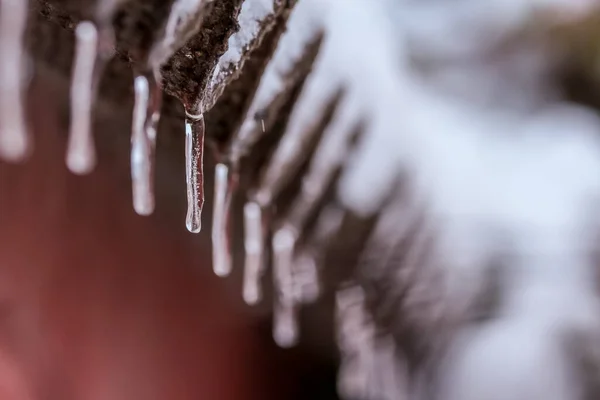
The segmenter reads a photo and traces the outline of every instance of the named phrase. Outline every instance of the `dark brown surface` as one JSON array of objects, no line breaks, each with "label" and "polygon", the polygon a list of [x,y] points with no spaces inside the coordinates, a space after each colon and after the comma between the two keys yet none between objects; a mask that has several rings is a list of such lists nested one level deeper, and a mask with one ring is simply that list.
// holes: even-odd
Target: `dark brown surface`
[{"label": "dark brown surface", "polygon": [[[0,324],[1,361],[15,365],[12,369],[15,381],[3,386],[8,390],[27,390],[31,399],[199,399],[263,399],[270,385],[266,380],[268,346],[259,339],[252,321],[232,302],[223,283],[210,273],[206,249],[183,229],[177,229],[160,215],[147,219],[137,217],[131,209],[129,191],[123,190],[117,175],[123,174],[111,164],[102,164],[89,180],[70,175],[64,166],[64,142],[55,108],[44,100],[53,94],[38,81],[31,94],[35,116],[31,120],[36,140],[36,153],[27,164],[16,166],[0,165],[0,261],[2,317]],[[5,400],[28,398],[6,395]],[[1,379],[14,379],[4,374]]]},{"label": "dark brown surface", "polygon": [[[202,30],[173,56],[163,69],[165,91],[173,99],[167,99],[162,110],[163,118],[170,122],[163,124],[169,127],[162,129],[161,136],[175,134],[184,130],[174,128],[181,125],[184,117],[181,101],[191,109],[199,106],[206,86],[219,58],[227,49],[227,40],[238,28],[236,19],[241,6],[241,0],[217,1],[205,21]],[[148,49],[164,24],[171,1],[158,1],[159,7],[153,6],[154,3],[132,0],[114,17],[118,41],[117,56],[112,60],[104,74],[100,88],[100,105],[109,114],[133,102],[132,69],[147,56]],[[206,117],[208,137],[223,141],[231,135],[240,119],[258,83],[258,79],[275,48],[294,2],[281,0],[276,6],[276,17],[265,20],[265,31],[253,41],[244,56],[244,68],[234,72],[225,80],[224,85],[229,86],[221,100],[211,97],[207,100],[211,109]],[[63,77],[67,85],[72,67],[74,40],[73,30],[77,23],[88,14],[89,1],[81,2],[61,0],[32,0],[28,44],[35,62]],[[216,91],[220,92],[225,88],[219,87]]]},{"label": "dark brown surface", "polygon": [[[156,382],[164,367],[148,367],[157,361],[182,364],[172,375],[165,374],[155,392],[169,394],[177,393],[170,385],[191,388],[189,393],[202,393],[202,398],[216,398],[211,393],[225,380],[228,362],[216,364],[212,376],[202,374],[212,360],[230,356],[238,375],[228,378],[231,386],[245,389],[230,394],[232,399],[259,392],[266,399],[281,375],[288,378],[289,389],[296,386],[307,350],[326,360],[336,357],[332,342],[332,290],[353,272],[373,222],[347,216],[344,227],[326,255],[328,268],[324,275],[327,289],[324,298],[301,317],[302,337],[310,346],[284,353],[273,351],[268,325],[257,331],[253,325],[268,315],[272,298],[251,311],[240,304],[240,261],[243,254],[239,211],[246,198],[243,190],[252,190],[264,165],[284,130],[291,110],[319,49],[318,39],[308,50],[271,107],[255,117],[264,120],[269,131],[242,163],[241,192],[235,198],[234,244],[237,275],[223,282],[211,276],[207,229],[198,237],[184,231],[185,198],[183,160],[183,102],[194,109],[219,57],[226,51],[227,40],[236,29],[241,0],[216,0],[201,32],[177,53],[164,68],[166,97],[158,140],[157,163],[157,214],[148,220],[133,215],[129,195],[128,143],[132,103],[132,68],[145,59],[150,45],[164,23],[171,0],[133,0],[115,17],[119,53],[106,72],[101,87],[102,99],[98,105],[96,137],[100,153],[100,170],[84,180],[68,175],[62,165],[67,118],[66,97],[73,53],[73,27],[86,13],[91,1],[32,0],[29,44],[41,75],[51,76],[61,94],[61,101],[54,101],[61,128],[52,133],[53,141],[36,141],[43,150],[25,170],[0,165],[0,191],[1,211],[13,215],[0,229],[3,246],[0,253],[21,261],[19,271],[28,271],[28,265],[49,269],[46,275],[31,271],[33,283],[17,274],[19,281],[42,286],[37,299],[45,308],[26,303],[28,312],[44,312],[43,329],[19,328],[17,337],[40,331],[50,339],[34,339],[24,347],[39,348],[43,358],[29,364],[35,366],[36,384],[57,385],[57,398],[86,398],[85,389],[111,385],[111,368],[123,358],[139,376]],[[363,280],[379,328],[390,329],[412,368],[430,360],[447,329],[432,319],[439,300],[436,279],[428,270],[409,272],[406,282],[399,283],[395,278],[415,237],[411,236],[396,249],[382,276]],[[275,48],[292,2],[284,2],[272,28],[246,52],[244,66],[229,78],[222,96],[205,116],[208,140],[222,149],[241,122],[264,69]],[[598,106],[596,81],[585,78],[585,60],[574,59],[566,69],[568,93],[577,100]],[[277,200],[278,209],[268,211],[270,215],[283,211],[298,190],[298,176]],[[207,205],[204,220],[210,220],[213,157],[207,156]],[[21,301],[38,292],[34,286],[27,286],[27,292],[17,289]],[[148,398],[137,385],[129,392],[123,388],[132,398]],[[300,398],[317,398],[315,392],[304,393],[291,389]],[[330,368],[317,372],[331,385]],[[63,343],[73,336],[79,344],[73,350]],[[293,398],[292,394],[273,391],[274,398]],[[99,337],[104,325],[116,327],[104,337]],[[281,360],[293,360],[294,368],[286,370]],[[119,354],[124,342],[135,352]],[[31,203],[43,196],[43,206],[35,208]],[[0,359],[0,372],[4,361],[15,364],[12,358]],[[134,302],[126,307],[114,306],[124,301]],[[34,109],[45,108],[39,97]],[[29,372],[14,379],[31,379]],[[108,351],[89,350],[90,344]],[[194,382],[194,373],[205,377]],[[51,153],[53,162],[42,161]],[[270,375],[278,367],[281,374]],[[147,310],[150,303],[156,314]]]}]

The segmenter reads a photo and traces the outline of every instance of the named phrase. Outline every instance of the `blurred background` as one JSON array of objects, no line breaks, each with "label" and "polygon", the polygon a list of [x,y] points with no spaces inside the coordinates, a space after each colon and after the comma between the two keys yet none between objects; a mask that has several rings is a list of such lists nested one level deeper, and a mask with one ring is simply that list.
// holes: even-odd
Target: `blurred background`
[{"label": "blurred background", "polygon": [[[159,211],[151,218],[141,218],[132,210],[129,180],[126,171],[128,151],[102,153],[100,165],[90,177],[78,177],[69,172],[64,163],[66,135],[58,107],[65,98],[65,87],[48,76],[36,76],[30,90],[28,112],[31,131],[35,138],[35,156],[23,164],[0,163],[0,315],[0,398],[5,399],[199,399],[274,399],[335,398],[335,365],[332,360],[305,349],[281,350],[272,341],[269,315],[250,311],[242,302],[238,284],[218,278],[212,273],[209,243],[189,234],[181,220],[185,213],[185,202],[173,202],[166,196],[158,198]],[[183,181],[175,185],[184,191]]]},{"label": "blurred background", "polygon": [[[595,219],[582,211],[600,197],[598,39],[598,3],[593,0],[493,0],[485,1],[335,0],[0,0],[0,400],[201,399],[215,400],[326,399],[371,400],[594,399],[597,392],[596,331],[570,316],[589,309],[596,322],[595,260],[590,261],[595,238],[581,227]],[[243,209],[250,203],[263,211],[264,298],[256,305],[245,304],[242,294],[248,249]],[[212,272],[219,241],[211,231],[220,203],[215,200],[215,165],[228,166],[226,194],[232,196],[231,223],[222,229],[233,258],[233,274],[224,280]],[[132,184],[137,183],[132,146],[149,144],[156,137],[156,160],[142,159],[154,182],[155,212],[142,218],[133,208]],[[64,160],[77,129],[72,130],[74,114],[91,118],[96,161],[83,145],[82,170]],[[506,322],[510,338],[525,337],[521,348],[535,348],[513,369],[513,354],[485,334],[495,321]],[[277,322],[299,307],[299,343],[288,350],[277,347]],[[351,327],[344,335],[338,295],[347,285],[361,287],[360,312],[348,313]],[[194,236],[185,228],[187,206],[205,195],[202,232]],[[555,351],[582,331],[593,339],[548,361],[540,343]],[[22,101],[30,146],[15,158],[15,135]],[[87,65],[77,28],[90,20],[96,40]],[[569,257],[557,276],[535,268],[539,255],[561,261],[563,246]],[[298,255],[308,256],[315,268],[307,282],[299,282]],[[323,240],[320,224],[332,209],[342,216]],[[289,263],[277,261],[278,243],[291,247]],[[79,67],[90,75],[89,88],[74,79]],[[320,288],[319,299],[309,302],[304,285]],[[278,276],[277,265],[288,265],[291,284]],[[527,303],[538,283],[547,297]],[[584,372],[564,367],[562,361],[585,364]],[[548,384],[566,377],[563,393]],[[139,88],[140,79],[148,85],[145,102]],[[204,178],[204,186],[190,180],[190,174]],[[139,107],[143,131],[136,128]]]}]

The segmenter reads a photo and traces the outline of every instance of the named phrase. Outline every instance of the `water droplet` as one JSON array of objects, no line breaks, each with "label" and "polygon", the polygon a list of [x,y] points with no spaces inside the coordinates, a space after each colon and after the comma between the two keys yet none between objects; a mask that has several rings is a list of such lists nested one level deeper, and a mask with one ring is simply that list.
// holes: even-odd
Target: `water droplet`
[{"label": "water droplet", "polygon": [[76,50],[71,87],[71,123],[66,162],[68,167],[73,173],[83,175],[91,172],[96,165],[96,155],[92,133],[92,111],[96,89],[95,84],[95,68],[98,51],[98,30],[94,23],[85,20],[78,25],[75,32],[76,38]]},{"label": "water droplet", "polygon": [[216,275],[223,277],[230,274],[232,267],[232,262],[229,244],[228,226],[231,200],[232,194],[232,184],[229,174],[229,166],[220,163],[216,165],[215,172],[214,195],[213,223],[212,228],[213,262],[213,269]]},{"label": "water droplet", "polygon": [[298,329],[297,314],[294,291],[294,279],[292,271],[292,267],[293,253],[296,240],[295,232],[285,227],[278,230],[273,237],[273,245],[274,265],[273,269],[274,277],[274,284],[276,291],[273,320],[273,333],[274,339],[279,346],[286,348],[294,346],[298,340]]},{"label": "water droplet", "polygon": [[244,238],[245,254],[243,292],[243,298],[248,304],[253,305],[259,302],[262,297],[262,291],[260,283],[264,269],[264,249],[265,231],[262,218],[262,211],[259,205],[254,202],[248,202],[244,208],[244,228],[245,234]]},{"label": "water droplet", "polygon": [[23,47],[23,41],[26,28],[28,12],[28,0],[1,0],[0,5],[0,58],[3,62],[0,62],[0,156],[8,161],[17,162],[23,160],[28,154],[30,150],[30,141],[26,124],[23,91],[27,71]]},{"label": "water droplet", "polygon": [[187,192],[188,206],[186,220],[186,226],[189,231],[193,233],[199,233],[201,230],[201,216],[204,203],[204,180],[203,163],[205,124],[202,114],[194,119],[188,117],[185,122],[186,130],[186,142],[185,146],[186,158],[186,172]]},{"label": "water droplet", "polygon": [[137,75],[134,82],[135,92],[135,103],[133,117],[131,145],[131,166],[133,193],[133,203],[135,211],[140,215],[146,216],[151,214],[154,210],[155,203],[154,199],[153,180],[154,159],[153,161],[154,145],[153,140],[148,134],[147,128],[149,115],[148,114],[150,98],[150,86],[147,78],[142,75]]}]

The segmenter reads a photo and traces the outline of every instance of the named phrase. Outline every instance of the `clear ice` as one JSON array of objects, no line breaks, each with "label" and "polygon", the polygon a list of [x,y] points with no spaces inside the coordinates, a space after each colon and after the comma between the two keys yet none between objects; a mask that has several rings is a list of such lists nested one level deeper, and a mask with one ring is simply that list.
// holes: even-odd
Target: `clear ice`
[{"label": "clear ice", "polygon": [[245,258],[244,269],[243,292],[243,297],[246,303],[253,305],[259,302],[262,297],[262,290],[260,282],[264,271],[264,263],[265,229],[263,223],[261,206],[254,202],[247,202],[244,207],[244,238]]},{"label": "clear ice", "polygon": [[79,23],[75,31],[76,47],[71,89],[71,121],[66,163],[68,167],[73,173],[82,175],[90,173],[96,165],[96,154],[92,132],[92,112],[97,88],[96,65],[98,54],[98,30],[95,24],[89,21]]},{"label": "clear ice", "polygon": [[186,162],[186,177],[188,206],[186,220],[186,226],[189,231],[193,233],[199,233],[201,230],[201,218],[204,201],[204,181],[203,162],[204,144],[205,126],[204,119],[202,115],[194,117],[188,115],[185,122],[186,132],[185,152]]},{"label": "clear ice", "polygon": [[222,277],[228,276],[231,272],[232,268],[232,258],[229,246],[229,239],[228,226],[231,200],[232,196],[232,181],[230,175],[230,169],[226,164],[218,163],[215,169],[214,197],[212,234],[213,262],[213,269],[216,275]]},{"label": "clear ice", "polygon": [[[201,29],[204,14],[213,0],[175,0],[172,4],[161,36],[154,42],[146,61],[148,69],[153,71],[156,93],[155,121],[152,140],[156,140],[156,126],[160,117],[159,110],[162,97],[161,82],[162,78],[161,69],[166,62],[194,35]],[[188,207],[186,218],[186,228],[193,233],[199,233],[201,229],[201,215],[204,202],[203,161],[205,125],[202,113],[190,113],[186,106],[186,146],[185,150],[186,158],[186,176]]]},{"label": "clear ice", "polygon": [[22,160],[28,155],[30,143],[25,116],[25,107],[23,95],[26,78],[26,67],[23,42],[26,28],[28,13],[28,0],[0,0],[0,61],[0,110],[0,157],[8,161],[17,162]]}]

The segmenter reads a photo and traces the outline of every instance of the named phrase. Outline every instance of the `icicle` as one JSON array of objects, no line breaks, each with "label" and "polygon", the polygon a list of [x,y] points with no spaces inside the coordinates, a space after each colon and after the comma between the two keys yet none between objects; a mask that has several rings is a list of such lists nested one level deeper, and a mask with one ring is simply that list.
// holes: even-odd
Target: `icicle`
[{"label": "icicle", "polygon": [[94,21],[84,21],[79,24],[75,32],[76,36],[76,49],[71,87],[71,119],[69,141],[66,160],[67,166],[73,173],[83,175],[91,172],[96,165],[96,154],[92,130],[93,112],[100,80],[106,66],[114,55],[115,38],[112,20],[117,9],[126,0],[98,0]]},{"label": "icicle", "polygon": [[[158,89],[162,80],[161,70],[165,63],[193,36],[201,29],[205,12],[209,9],[213,0],[175,0],[171,6],[162,34],[153,44],[147,60],[147,66],[153,73]],[[201,229],[201,216],[204,202],[203,161],[205,127],[202,112],[190,113],[186,106],[186,174],[188,205],[186,220],[186,228],[193,233],[199,233]],[[214,255],[215,261],[214,268],[227,275],[227,262],[220,253]],[[156,129],[159,117],[158,108],[157,113],[153,142],[155,141]],[[159,107],[162,91],[155,96]],[[217,244],[221,245],[222,240],[218,239]]]},{"label": "icicle", "polygon": [[23,42],[28,16],[28,0],[0,0],[0,131],[0,156],[8,161],[18,162],[24,159],[28,154],[30,145],[25,116],[23,93],[23,86],[25,82],[26,69],[23,47]]},{"label": "icicle", "polygon": [[292,271],[292,261],[296,235],[292,230],[282,228],[275,233],[273,240],[273,245],[274,265],[273,269],[274,277],[274,284],[276,291],[273,320],[273,333],[276,343],[281,347],[287,348],[296,345],[298,338],[298,331],[295,299],[294,292],[294,279]]},{"label": "icicle", "polygon": [[244,227],[245,235],[244,239],[245,253],[243,290],[243,298],[248,304],[253,305],[259,302],[262,297],[262,290],[260,282],[264,269],[264,246],[265,234],[262,216],[262,211],[259,205],[254,202],[248,202],[244,208]]},{"label": "icicle", "polygon": [[213,268],[216,275],[223,277],[230,274],[232,267],[232,260],[229,245],[228,224],[232,191],[231,179],[229,175],[230,171],[228,166],[220,163],[215,167],[214,202],[212,232],[213,256]]},{"label": "icicle", "polygon": [[320,286],[317,266],[315,258],[307,253],[304,253],[297,257],[293,264],[293,273],[295,284],[295,297],[300,303],[309,304],[315,302],[318,298],[320,294]]},{"label": "icicle", "polygon": [[133,191],[133,203],[135,211],[142,216],[150,215],[154,209],[153,174],[154,162],[153,158],[154,146],[152,138],[150,137],[146,128],[148,124],[148,113],[150,98],[150,88],[148,80],[145,76],[137,75],[134,82],[135,88],[135,102],[133,118],[133,128],[131,140],[132,144],[131,155],[131,164]]},{"label": "icicle", "polygon": [[337,338],[342,358],[342,362],[338,376],[338,392],[344,398],[352,399],[357,398],[367,398],[371,389],[372,372],[374,368],[374,337],[375,331],[372,321],[368,320],[364,304],[364,293],[360,287],[355,285],[339,290],[336,294],[336,310]]},{"label": "icicle", "polygon": [[132,146],[131,161],[133,188],[133,201],[135,211],[140,215],[146,216],[152,214],[155,206],[154,191],[154,157],[157,132],[162,102],[162,88],[159,83],[161,79],[158,71],[147,70],[142,73],[136,72],[134,83],[135,89],[135,102],[132,128]]},{"label": "icicle", "polygon": [[373,371],[371,371],[372,380],[369,386],[369,398],[391,400],[408,398],[408,386],[406,381],[407,375],[406,365],[403,365],[399,362],[397,349],[393,338],[390,334],[378,336],[375,340],[373,351]]},{"label": "icicle", "polygon": [[188,207],[186,219],[186,226],[189,231],[193,233],[199,233],[201,230],[201,217],[204,201],[204,182],[203,161],[204,145],[205,125],[203,115],[195,116],[190,116],[188,113],[185,124],[186,128],[186,175],[187,189]]},{"label": "icicle", "polygon": [[75,32],[76,38],[76,51],[71,88],[71,119],[70,132],[66,162],[68,167],[73,173],[83,175],[92,171],[96,163],[96,156],[92,134],[92,111],[96,89],[95,67],[98,50],[98,31],[96,25],[89,21],[84,21],[78,25]]}]

